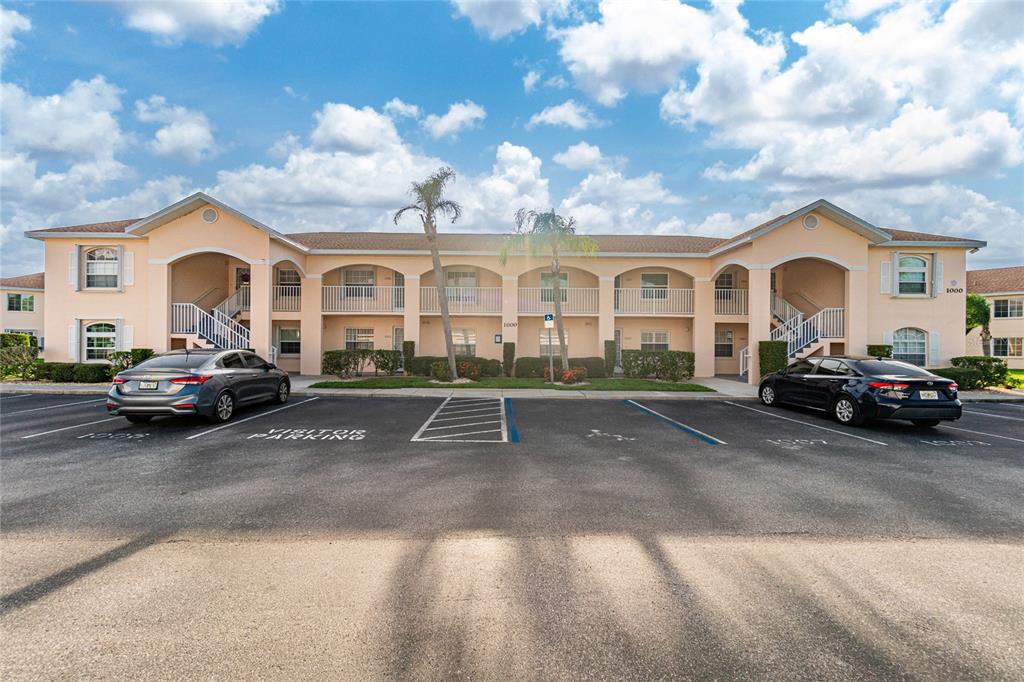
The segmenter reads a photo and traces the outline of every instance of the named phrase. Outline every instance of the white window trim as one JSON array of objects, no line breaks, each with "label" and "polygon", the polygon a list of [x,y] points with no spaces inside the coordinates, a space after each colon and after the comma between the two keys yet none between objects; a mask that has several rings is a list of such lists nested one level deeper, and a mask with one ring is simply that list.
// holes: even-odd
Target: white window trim
[{"label": "white window trim", "polygon": [[[6,297],[5,304],[6,308],[6,312],[35,312],[34,301],[34,294],[27,294],[16,292],[9,292]],[[18,296],[18,308],[14,309],[10,308],[10,296]],[[26,300],[32,300],[32,310],[25,310],[25,304]]]},{"label": "white window trim", "polygon": [[665,338],[664,344],[654,341],[646,342],[651,345],[665,345],[664,350],[671,350],[671,335],[670,331],[662,329],[646,329],[641,331],[640,338],[640,346],[642,350],[645,344],[644,337],[645,334],[652,335],[656,335],[663,334]]},{"label": "white window trim", "polygon": [[[892,337],[893,353],[893,358],[899,360],[922,367],[928,366],[929,362],[929,331],[914,327],[904,327],[894,330]],[[901,332],[906,330],[919,332],[923,335],[920,341],[921,345],[921,355],[923,358],[923,362],[918,364],[909,359],[899,357],[897,350],[897,344],[902,343],[917,343],[917,340],[911,341],[898,339],[897,335]]]},{"label": "white window trim", "polygon": [[299,337],[298,342],[300,345],[300,349],[298,353],[289,353],[279,352],[280,356],[291,357],[298,357],[301,353],[301,331],[300,327],[290,326],[278,326],[276,330],[275,336],[277,348],[280,350],[282,341],[281,336],[281,332],[286,330],[299,332]]},{"label": "white window trim", "polygon": [[[542,349],[548,345],[548,328],[543,328],[539,330],[539,340],[538,355],[541,357],[548,357],[544,354]],[[551,329],[551,341],[550,348],[554,350],[550,355],[557,357],[560,353],[560,347],[557,329]],[[564,333],[566,349],[568,354],[570,339],[570,330],[565,328]]]},{"label": "white window trim", "polygon": [[[1019,358],[1024,357],[1024,337],[993,337],[991,341],[991,353],[993,357],[1002,358]],[[1007,354],[997,354],[996,349],[996,341],[1007,341]],[[1012,340],[1017,340],[1021,343],[1016,344],[1021,348],[1021,353],[1017,354],[1010,354]]]},{"label": "white window trim", "polygon": [[349,349],[349,343],[366,343],[366,340],[361,341],[359,340],[360,332],[369,332],[370,337],[369,342],[372,350],[375,343],[375,331],[373,328],[357,327],[346,327],[345,332],[345,350]]},{"label": "white window trim", "polygon": [[[82,282],[81,291],[100,291],[104,292],[115,291],[119,291],[121,287],[123,274],[121,270],[123,261],[121,255],[121,248],[114,246],[95,246],[83,248],[82,257],[84,266],[81,272]],[[117,283],[113,286],[89,286],[89,267],[90,263],[113,263],[116,271],[114,275]],[[112,250],[117,257],[113,260],[89,260],[90,254],[101,250]]]},{"label": "white window trim", "polygon": [[[992,306],[992,318],[1001,320],[1006,319],[1019,319],[1024,318],[1024,298],[1010,297],[993,299]],[[1012,315],[1011,313],[1004,316],[998,316],[996,313],[996,303],[1000,302],[1004,300],[1007,304],[1007,313],[1010,313],[1011,303],[1017,303],[1019,306],[1020,314]]]},{"label": "white window trim", "polygon": [[[731,272],[721,272],[715,279],[715,289],[723,289],[732,290],[736,288],[736,280],[735,273]],[[728,278],[728,285],[719,284],[723,278]]]},{"label": "white window trim", "polygon": [[[452,330],[453,347],[458,346],[464,346],[473,345],[473,353],[462,353],[456,352],[456,355],[465,355],[476,356],[476,350],[478,343],[475,328],[458,328]],[[463,342],[469,338],[472,338],[472,343],[462,343],[456,340],[457,338],[461,338]]]},{"label": "white window trim", "polygon": [[[118,323],[115,321],[101,320],[96,320],[88,322],[83,322],[81,328],[80,342],[81,346],[80,354],[81,362],[86,363],[109,363],[109,357],[99,358],[88,358],[89,338],[104,338],[109,337],[113,339],[114,344],[110,349],[110,353],[118,351]],[[115,329],[111,332],[98,332],[90,335],[89,328],[101,324],[111,325]]]},{"label": "white window trim", "polygon": [[[736,353],[735,344],[735,335],[733,330],[724,329],[715,332],[715,340],[713,350],[715,359],[730,359],[734,357]],[[719,345],[724,346],[728,344],[730,348],[730,354],[727,356],[717,354],[717,348]],[[719,334],[728,335],[728,341],[719,341]]]},{"label": "white window trim", "polygon": [[[925,254],[909,253],[899,253],[895,263],[896,268],[895,281],[896,290],[895,295],[902,298],[926,298],[931,297],[932,290],[931,273],[932,264],[929,256]],[[922,293],[903,293],[901,290],[901,283],[900,274],[907,273],[914,273],[919,272],[924,274],[924,281],[925,291]],[[918,259],[924,262],[924,267],[906,267],[902,266],[900,261],[904,258],[911,258]]]},{"label": "white window trim", "polygon": [[[301,275],[297,269],[291,268],[283,268],[277,270],[277,286],[301,286]],[[295,282],[281,282],[281,275],[285,273],[295,273]]]}]

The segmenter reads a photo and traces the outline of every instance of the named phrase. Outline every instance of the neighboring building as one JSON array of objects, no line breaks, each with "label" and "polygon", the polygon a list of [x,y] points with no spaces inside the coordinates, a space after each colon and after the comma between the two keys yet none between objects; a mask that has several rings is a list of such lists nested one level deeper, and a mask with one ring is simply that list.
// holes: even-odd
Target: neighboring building
[{"label": "neighboring building", "polygon": [[[1024,266],[1007,267],[972,271],[967,272],[967,291],[985,297],[991,308],[990,330],[992,337],[989,350],[990,355],[1006,359],[1010,368],[1024,369]],[[967,334],[967,353],[973,355],[983,355],[981,328],[975,328]]]},{"label": "neighboring building", "polygon": [[3,300],[3,307],[0,313],[0,328],[5,332],[17,332],[30,334],[38,339],[41,346],[43,345],[44,325],[43,303],[44,299],[44,273],[32,274],[6,278],[0,278],[0,294]]},{"label": "neighboring building", "polygon": [[[251,347],[291,371],[319,374],[322,351],[343,348],[400,348],[402,339],[417,341],[417,355],[443,355],[444,347],[432,267],[423,233],[317,232],[285,235],[199,192],[147,218],[35,230],[27,235],[45,242],[47,360],[102,361],[112,349],[145,346],[157,350],[193,346]],[[562,294],[570,356],[601,356],[605,339],[618,341],[620,348],[672,349],[694,351],[697,376],[747,374],[753,382],[758,376],[757,341],[773,338],[790,341],[791,356],[840,352],[864,353],[868,343],[894,343],[897,356],[925,366],[939,366],[964,353],[965,252],[986,245],[980,241],[875,227],[822,199],[729,239],[692,236],[593,235],[600,248],[596,257],[563,256]],[[439,238],[458,352],[501,359],[503,341],[515,341],[518,357],[549,353],[542,317],[554,307],[547,259],[515,256],[503,267],[497,260],[505,235],[444,233]]]}]

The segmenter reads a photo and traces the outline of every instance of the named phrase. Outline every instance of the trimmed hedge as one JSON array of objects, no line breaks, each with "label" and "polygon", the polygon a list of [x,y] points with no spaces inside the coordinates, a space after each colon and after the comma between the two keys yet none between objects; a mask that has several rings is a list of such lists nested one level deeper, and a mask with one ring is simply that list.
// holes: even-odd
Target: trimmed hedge
[{"label": "trimmed hedge", "polygon": [[29,334],[9,332],[0,333],[0,348],[21,347],[34,347],[38,345],[36,337]]},{"label": "trimmed hedge", "polygon": [[447,360],[436,360],[431,363],[431,372],[430,376],[435,380],[445,382],[451,381],[451,373],[449,364]]},{"label": "trimmed hedge", "polygon": [[396,372],[400,366],[402,356],[401,351],[365,349],[345,349],[328,351],[323,354],[321,371],[326,374],[332,374],[341,378],[351,377],[353,373],[361,376],[368,364],[373,364],[375,375],[381,372],[392,374]]},{"label": "trimmed hedge", "polygon": [[616,362],[616,344],[614,340],[604,340],[604,367],[606,376],[613,376]]},{"label": "trimmed hedge", "polygon": [[549,366],[548,358],[531,357],[519,357],[515,359],[514,376],[518,378],[543,378],[545,369]]},{"label": "trimmed hedge", "polygon": [[630,349],[622,351],[622,362],[624,375],[629,378],[644,378],[651,377],[676,382],[686,379],[692,378],[694,370],[694,353],[681,351],[654,351]]},{"label": "trimmed hedge", "polygon": [[107,364],[97,364],[79,363],[74,366],[73,373],[73,380],[77,383],[103,383],[111,380],[111,373],[112,367]]},{"label": "trimmed hedge", "polygon": [[964,367],[951,367],[931,370],[936,375],[955,381],[961,390],[970,390],[982,388],[982,372],[974,368]]},{"label": "trimmed hedge", "polygon": [[403,342],[402,346],[403,366],[406,374],[411,373],[411,367],[413,364],[415,357],[415,341],[409,340]]},{"label": "trimmed hedge", "polygon": [[505,376],[511,377],[513,372],[515,357],[515,348],[516,344],[513,342],[503,342],[503,366]]},{"label": "trimmed hedge", "polygon": [[[594,378],[603,378],[609,375],[606,371],[604,358],[598,357],[584,357],[580,358],[569,358],[569,364],[571,368],[583,367],[587,373],[587,377]],[[560,366],[560,362],[556,361],[556,365]]]},{"label": "trimmed hedge", "polygon": [[[495,359],[491,359],[474,356],[456,356],[456,364],[463,362],[469,362],[479,365],[481,377],[497,377],[502,375],[502,363]],[[417,356],[411,364],[411,372],[407,369],[409,373],[421,376],[433,376],[432,366],[435,362],[442,361],[447,362],[447,358],[438,356]]]},{"label": "trimmed hedge", "polygon": [[785,368],[789,363],[788,354],[788,342],[783,340],[773,341],[760,341],[758,347],[760,372],[762,376],[776,372],[781,369]]},{"label": "trimmed hedge", "polygon": [[869,344],[867,347],[867,355],[879,358],[891,358],[892,356],[893,346],[888,344]]},{"label": "trimmed hedge", "polygon": [[[24,380],[32,378],[33,371],[38,353],[38,347],[30,344],[20,344],[0,347],[0,377],[5,377],[9,375],[15,375]],[[27,337],[29,335],[18,335]]]},{"label": "trimmed hedge", "polygon": [[952,358],[951,362],[954,367],[974,369],[980,371],[982,386],[1003,386],[1007,381],[1009,374],[1007,362],[1003,359],[986,356],[963,356]]}]

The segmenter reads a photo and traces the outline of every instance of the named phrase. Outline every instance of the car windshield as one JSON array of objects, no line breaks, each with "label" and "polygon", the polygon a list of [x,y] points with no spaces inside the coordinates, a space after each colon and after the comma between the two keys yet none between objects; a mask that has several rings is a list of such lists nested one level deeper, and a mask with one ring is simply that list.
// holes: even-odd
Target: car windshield
[{"label": "car windshield", "polygon": [[862,361],[857,363],[858,369],[865,374],[873,376],[888,376],[892,375],[907,376],[931,376],[931,373],[921,368],[911,364],[899,361]]},{"label": "car windshield", "polygon": [[209,361],[211,356],[209,354],[199,353],[191,354],[175,354],[158,356],[147,360],[131,369],[148,370],[181,370],[186,371],[196,369],[202,366]]}]

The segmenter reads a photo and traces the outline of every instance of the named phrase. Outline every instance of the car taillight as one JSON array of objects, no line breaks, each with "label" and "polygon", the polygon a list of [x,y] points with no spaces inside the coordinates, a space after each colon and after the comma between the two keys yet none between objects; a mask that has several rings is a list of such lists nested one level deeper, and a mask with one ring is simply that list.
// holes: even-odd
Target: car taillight
[{"label": "car taillight", "polygon": [[958,391],[958,384],[955,383],[948,385],[948,389],[952,392],[954,392],[954,393]]},{"label": "car taillight", "polygon": [[880,382],[876,381],[874,382],[869,382],[869,387],[881,390],[903,390],[909,388],[909,384],[888,382]]},{"label": "car taillight", "polygon": [[122,377],[116,376],[113,379],[113,384],[123,384],[127,383],[128,380]]},{"label": "car taillight", "polygon": [[191,375],[193,376],[178,377],[170,379],[170,383],[177,384],[200,385],[213,378],[212,375]]}]

